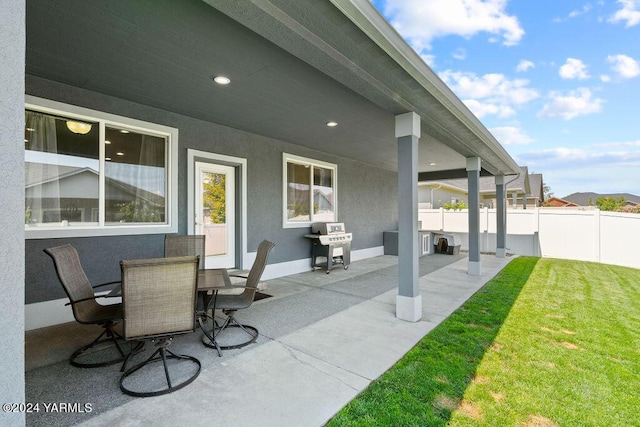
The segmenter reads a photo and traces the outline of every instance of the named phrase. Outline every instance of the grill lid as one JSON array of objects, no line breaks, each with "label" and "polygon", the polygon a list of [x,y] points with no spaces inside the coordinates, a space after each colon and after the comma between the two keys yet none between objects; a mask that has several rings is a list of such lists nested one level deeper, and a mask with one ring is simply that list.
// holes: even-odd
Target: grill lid
[{"label": "grill lid", "polygon": [[312,234],[321,234],[325,235],[336,234],[341,234],[345,233],[344,223],[314,223],[311,228]]}]

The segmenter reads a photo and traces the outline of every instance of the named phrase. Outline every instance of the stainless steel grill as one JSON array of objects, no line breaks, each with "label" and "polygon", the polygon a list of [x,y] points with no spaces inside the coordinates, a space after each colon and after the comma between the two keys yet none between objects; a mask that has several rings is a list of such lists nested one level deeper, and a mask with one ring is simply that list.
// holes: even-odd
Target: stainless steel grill
[{"label": "stainless steel grill", "polygon": [[352,233],[345,232],[344,223],[317,223],[312,225],[312,233],[304,236],[312,240],[312,269],[319,268],[325,268],[328,275],[333,267],[340,265],[346,270],[350,264],[350,253],[352,237]]}]

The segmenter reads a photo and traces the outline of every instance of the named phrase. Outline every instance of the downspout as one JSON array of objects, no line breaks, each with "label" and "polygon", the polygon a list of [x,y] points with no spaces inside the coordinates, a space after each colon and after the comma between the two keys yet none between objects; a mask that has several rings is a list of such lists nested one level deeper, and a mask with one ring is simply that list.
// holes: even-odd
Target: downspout
[{"label": "downspout", "polygon": [[[508,184],[509,184],[520,178],[521,174],[521,172],[518,172],[518,173],[513,179],[509,181],[504,184],[505,190],[505,202],[508,197],[508,193],[507,188]],[[516,208],[517,208],[517,196],[516,198],[516,206],[513,207]],[[506,208],[506,205],[505,206]]]},{"label": "downspout", "polygon": [[442,185],[440,184],[438,184],[438,187],[432,187],[431,190],[431,194],[430,198],[431,204],[431,208],[434,209],[433,191],[442,187]]},{"label": "downspout", "polygon": [[506,199],[508,198],[507,185],[511,183],[518,179],[521,175],[520,171],[513,179],[509,181],[504,184],[504,210],[505,208],[504,217],[505,237],[505,252],[506,250],[506,239],[507,235],[506,234],[507,221],[506,208],[507,210]]}]

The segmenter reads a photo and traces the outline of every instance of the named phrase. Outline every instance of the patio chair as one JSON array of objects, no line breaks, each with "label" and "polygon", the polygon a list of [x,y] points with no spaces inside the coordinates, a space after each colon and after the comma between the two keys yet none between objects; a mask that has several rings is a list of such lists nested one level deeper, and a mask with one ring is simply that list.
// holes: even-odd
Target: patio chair
[{"label": "patio chair", "polygon": [[[184,387],[194,381],[200,372],[201,364],[196,357],[174,353],[168,348],[175,336],[195,331],[195,311],[198,271],[198,256],[179,257],[121,261],[124,334],[125,340],[150,340],[155,343],[156,350],[145,360],[127,370],[128,358],[122,366],[123,373],[120,379],[120,388],[126,394],[139,397],[155,396],[170,393]],[[162,362],[163,374],[153,362]],[[175,360],[171,364],[172,372],[168,369],[167,359]]]},{"label": "patio chair", "polygon": [[73,314],[76,321],[82,324],[93,324],[102,326],[104,330],[95,340],[75,351],[69,359],[72,366],[87,368],[100,367],[123,362],[133,348],[125,344],[122,336],[113,328],[122,318],[122,304],[101,305],[97,302],[98,298],[106,297],[108,295],[96,295],[94,290],[99,287],[119,283],[113,282],[92,286],[83,269],[76,249],[68,244],[60,246],[44,249],[44,252],[52,258],[57,275],[69,299]]},{"label": "patio chair", "polygon": [[[215,326],[211,333],[216,337],[216,341],[229,328],[237,328],[247,334],[250,338],[239,343],[226,345],[218,345],[222,349],[234,349],[243,347],[256,341],[259,333],[256,327],[239,323],[234,317],[237,310],[246,309],[253,303],[255,294],[258,289],[258,285],[267,263],[268,255],[276,244],[265,240],[260,243],[258,248],[256,258],[247,276],[244,285],[234,285],[230,288],[239,288],[243,289],[242,293],[236,294],[230,294],[218,293],[213,300],[213,308],[221,310],[226,317],[221,326]],[[215,346],[205,335],[202,339],[203,344],[209,347]],[[244,274],[235,276],[245,278]]]},{"label": "patio chair", "polygon": [[[205,235],[186,235],[166,234],[164,244],[164,257],[189,256],[199,256],[199,269],[205,270],[205,244],[206,242]],[[203,331],[207,334],[205,323],[212,317],[207,314],[206,305],[211,297],[203,294],[198,294],[198,303],[197,318]],[[209,338],[211,342],[215,342],[211,335]],[[213,321],[215,325],[215,319]]]},{"label": "patio chair", "polygon": [[205,235],[181,235],[169,234],[165,235],[164,248],[164,257],[189,256],[199,256],[199,269],[205,269]]}]

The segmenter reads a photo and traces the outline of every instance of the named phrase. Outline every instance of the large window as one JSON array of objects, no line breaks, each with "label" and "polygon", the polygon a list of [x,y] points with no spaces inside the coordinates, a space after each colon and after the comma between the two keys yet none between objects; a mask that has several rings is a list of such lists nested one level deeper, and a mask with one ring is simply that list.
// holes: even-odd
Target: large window
[{"label": "large window", "polygon": [[162,126],[27,96],[25,115],[25,222],[27,238],[56,237],[173,232],[177,230],[176,167],[177,130]]},{"label": "large window", "polygon": [[284,153],[283,158],[283,192],[284,196],[283,217],[283,227],[304,227],[316,222],[337,222],[337,169],[336,165],[292,155]]}]

